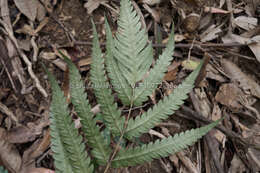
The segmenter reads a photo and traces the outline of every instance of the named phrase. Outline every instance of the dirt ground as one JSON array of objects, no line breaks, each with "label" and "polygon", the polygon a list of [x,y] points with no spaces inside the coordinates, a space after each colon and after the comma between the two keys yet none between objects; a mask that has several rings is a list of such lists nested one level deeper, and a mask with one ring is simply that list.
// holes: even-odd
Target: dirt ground
[{"label": "dirt ground", "polygon": [[[136,116],[150,108],[161,99],[171,93],[174,86],[180,84],[183,80],[198,64],[201,59],[205,58],[205,64],[196,82],[196,86],[190,94],[184,105],[170,117],[142,136],[140,141],[146,143],[193,128],[200,127],[225,116],[221,124],[192,146],[183,151],[165,158],[158,159],[144,165],[119,169],[111,169],[111,172],[134,173],[169,173],[173,172],[182,173],[255,173],[260,171],[260,43],[260,0],[137,0],[133,2],[134,8],[141,17],[142,27],[146,27],[149,37],[149,41],[153,43],[155,62],[167,42],[171,28],[174,23],[175,37],[175,46],[174,59],[168,69],[163,82],[149,98],[143,107],[134,109],[132,116]],[[105,42],[105,33],[104,24],[106,16],[114,34],[117,28],[116,22],[119,14],[120,0],[0,0],[0,7],[0,97],[0,164],[11,173],[32,173],[36,172],[45,173],[55,170],[54,162],[50,148],[49,111],[51,100],[51,91],[47,76],[43,68],[43,64],[54,74],[69,102],[69,83],[68,70],[65,63],[57,50],[67,54],[78,67],[87,86],[90,82],[89,77],[89,71],[91,62],[92,30],[91,19],[96,25],[103,50]],[[94,109],[98,106],[92,88],[87,88],[89,102]],[[119,99],[115,96],[115,101],[124,109]],[[78,120],[77,115],[72,114],[74,121]],[[104,168],[100,167],[98,172],[103,172]]]}]

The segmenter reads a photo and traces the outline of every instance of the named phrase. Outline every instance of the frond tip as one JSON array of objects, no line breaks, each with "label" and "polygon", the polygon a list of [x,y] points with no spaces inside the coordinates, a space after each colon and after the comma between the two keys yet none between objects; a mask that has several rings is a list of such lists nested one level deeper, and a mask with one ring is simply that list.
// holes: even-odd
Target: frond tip
[{"label": "frond tip", "polygon": [[167,96],[161,100],[152,108],[151,108],[146,112],[144,112],[141,116],[137,116],[134,120],[133,118],[129,120],[125,135],[128,139],[132,139],[134,137],[138,137],[142,134],[148,132],[148,130],[152,128],[163,120],[166,119],[176,111],[184,102],[184,100],[189,96],[187,95],[194,87],[194,82],[202,66],[203,62],[201,62],[199,66],[176,88],[173,91],[169,96]]},{"label": "frond tip", "polygon": [[81,136],[79,136],[78,132],[74,125],[67,109],[68,105],[62,91],[59,86],[53,75],[45,68],[49,78],[51,84],[52,90],[52,100],[50,110],[50,119],[51,125],[50,123],[51,139],[51,148],[54,154],[53,155],[55,161],[56,173],[80,173],[84,172],[89,173],[93,172],[93,167],[90,163],[90,159],[87,155]]},{"label": "frond tip", "polygon": [[119,167],[133,166],[152,161],[154,159],[162,157],[166,157],[177,152],[178,152],[191,145],[203,136],[218,124],[222,119],[220,119],[208,125],[200,128],[189,130],[161,140],[157,140],[153,143],[146,144],[139,147],[127,149],[121,149],[118,154],[116,158],[112,161],[112,166],[116,168]]}]

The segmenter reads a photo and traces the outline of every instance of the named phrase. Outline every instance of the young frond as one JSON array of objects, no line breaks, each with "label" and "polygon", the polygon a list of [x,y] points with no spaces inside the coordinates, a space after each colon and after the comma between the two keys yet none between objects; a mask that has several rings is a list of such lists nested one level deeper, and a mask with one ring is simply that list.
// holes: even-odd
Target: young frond
[{"label": "young frond", "polygon": [[77,113],[81,120],[80,121],[82,125],[82,129],[87,139],[88,144],[92,149],[92,155],[96,158],[98,163],[100,164],[104,164],[108,161],[111,151],[110,147],[105,144],[105,140],[103,136],[101,134],[98,126],[96,126],[96,122],[93,119],[94,114],[91,112],[91,108],[89,103],[87,99],[87,94],[84,90],[84,84],[79,73],[77,68],[66,56],[62,54],[64,59],[68,65],[69,71],[70,85],[71,101],[73,104]]},{"label": "young frond", "polygon": [[116,157],[112,162],[112,166],[116,168],[121,167],[133,166],[152,161],[154,159],[162,157],[166,157],[177,152],[178,152],[191,145],[199,139],[215,126],[216,126],[221,119],[219,119],[219,120],[208,125],[200,128],[189,130],[161,140],[156,140],[153,144],[153,142],[138,147],[127,149],[121,149]]},{"label": "young frond", "polygon": [[74,126],[74,124],[67,108],[68,105],[64,96],[57,82],[51,73],[47,71],[48,76],[51,84],[52,90],[52,101],[50,109],[50,115],[51,143],[52,143],[51,147],[54,154],[53,155],[55,162],[56,172],[65,173],[80,173],[84,172],[89,173],[93,172],[93,167],[90,163],[90,158],[87,157],[87,153],[84,145],[82,141],[82,137],[79,135],[77,130]]},{"label": "young frond", "polygon": [[157,104],[152,108],[151,108],[140,116],[138,116],[134,119],[129,120],[127,128],[125,132],[125,136],[129,139],[131,139],[134,137],[138,137],[143,133],[149,132],[147,131],[152,128],[170,115],[174,113],[174,111],[178,109],[184,102],[184,100],[188,97],[187,94],[191,91],[194,86],[194,82],[198,74],[203,63],[201,63],[183,82],[183,83],[173,90],[173,92],[168,96],[164,98]]},{"label": "young frond", "polygon": [[117,105],[114,101],[111,89],[109,88],[109,84],[106,77],[104,67],[104,58],[102,57],[102,53],[100,48],[97,34],[96,29],[94,23],[93,24],[93,33],[94,37],[93,40],[92,57],[91,70],[90,72],[91,76],[90,78],[93,83],[93,86],[94,92],[97,98],[98,103],[100,104],[101,110],[102,111],[105,122],[105,123],[111,132],[116,136],[123,134],[124,119],[121,115],[121,111],[118,109]]}]

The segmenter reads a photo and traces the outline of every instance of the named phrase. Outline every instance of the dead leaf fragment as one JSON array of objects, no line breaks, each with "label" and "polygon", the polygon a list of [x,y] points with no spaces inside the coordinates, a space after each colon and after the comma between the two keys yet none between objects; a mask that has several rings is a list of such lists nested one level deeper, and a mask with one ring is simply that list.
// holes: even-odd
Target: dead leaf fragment
[{"label": "dead leaf fragment", "polygon": [[238,109],[242,108],[242,106],[239,102],[239,98],[238,98],[242,93],[241,89],[240,89],[235,85],[231,83],[229,84],[225,84],[221,85],[221,86],[215,97],[216,101],[233,109]]},{"label": "dead leaf fragment", "polygon": [[20,11],[22,13],[32,21],[34,21],[37,15],[37,10],[39,2],[38,0],[14,0],[15,4]]},{"label": "dead leaf fragment", "polygon": [[256,40],[256,43],[250,44],[249,47],[254,54],[259,63],[260,63],[260,35],[254,37],[250,40]]},{"label": "dead leaf fragment", "polygon": [[200,36],[201,41],[204,42],[210,41],[215,39],[218,38],[218,34],[222,32],[221,28],[219,27],[221,26],[217,26],[214,24],[210,26],[207,30],[203,32]]},{"label": "dead leaf fragment", "polygon": [[239,69],[235,64],[228,60],[222,58],[221,63],[225,73],[232,78],[231,79],[231,80],[238,83],[240,88],[242,88],[245,92],[249,90],[253,96],[260,98],[260,86],[249,76],[248,76]]},{"label": "dead leaf fragment", "polygon": [[102,1],[103,0],[88,0],[88,2],[84,4],[84,6],[87,10],[88,14],[91,14],[94,10],[98,8]]},{"label": "dead leaf fragment", "polygon": [[177,78],[176,77],[178,70],[179,65],[180,67],[180,62],[173,62],[168,68],[168,72],[165,74],[164,79],[164,80],[169,81],[173,81]]},{"label": "dead leaf fragment", "polygon": [[21,165],[22,161],[19,153],[15,146],[7,141],[5,137],[6,133],[4,129],[0,128],[0,159],[3,163],[6,168],[12,172],[19,172]]},{"label": "dead leaf fragment", "polygon": [[223,14],[227,14],[231,12],[224,10],[218,8],[212,7],[204,7],[204,12],[214,13]]},{"label": "dead leaf fragment", "polygon": [[229,173],[241,173],[245,172],[246,168],[244,164],[241,159],[236,155],[238,154],[234,154],[232,161],[231,160],[231,165],[229,169]]},{"label": "dead leaf fragment", "polygon": [[248,31],[249,30],[254,29],[257,25],[258,21],[257,18],[252,17],[240,16],[234,19],[234,23],[238,26]]}]

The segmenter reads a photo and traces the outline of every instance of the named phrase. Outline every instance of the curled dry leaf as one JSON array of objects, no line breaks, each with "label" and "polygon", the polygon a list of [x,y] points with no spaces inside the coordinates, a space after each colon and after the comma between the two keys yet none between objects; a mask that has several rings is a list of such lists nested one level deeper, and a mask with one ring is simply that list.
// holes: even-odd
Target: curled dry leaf
[{"label": "curled dry leaf", "polygon": [[231,80],[238,83],[240,88],[241,88],[245,91],[249,90],[252,95],[258,98],[260,98],[260,87],[252,78],[248,76],[239,69],[235,64],[228,60],[222,58],[221,63],[225,73],[231,78]]},{"label": "curled dry leaf", "polygon": [[19,172],[19,169],[20,171],[22,161],[19,153],[15,146],[7,141],[6,138],[6,133],[5,129],[1,128],[0,129],[0,159],[3,163],[3,164],[6,168],[12,172]]}]

